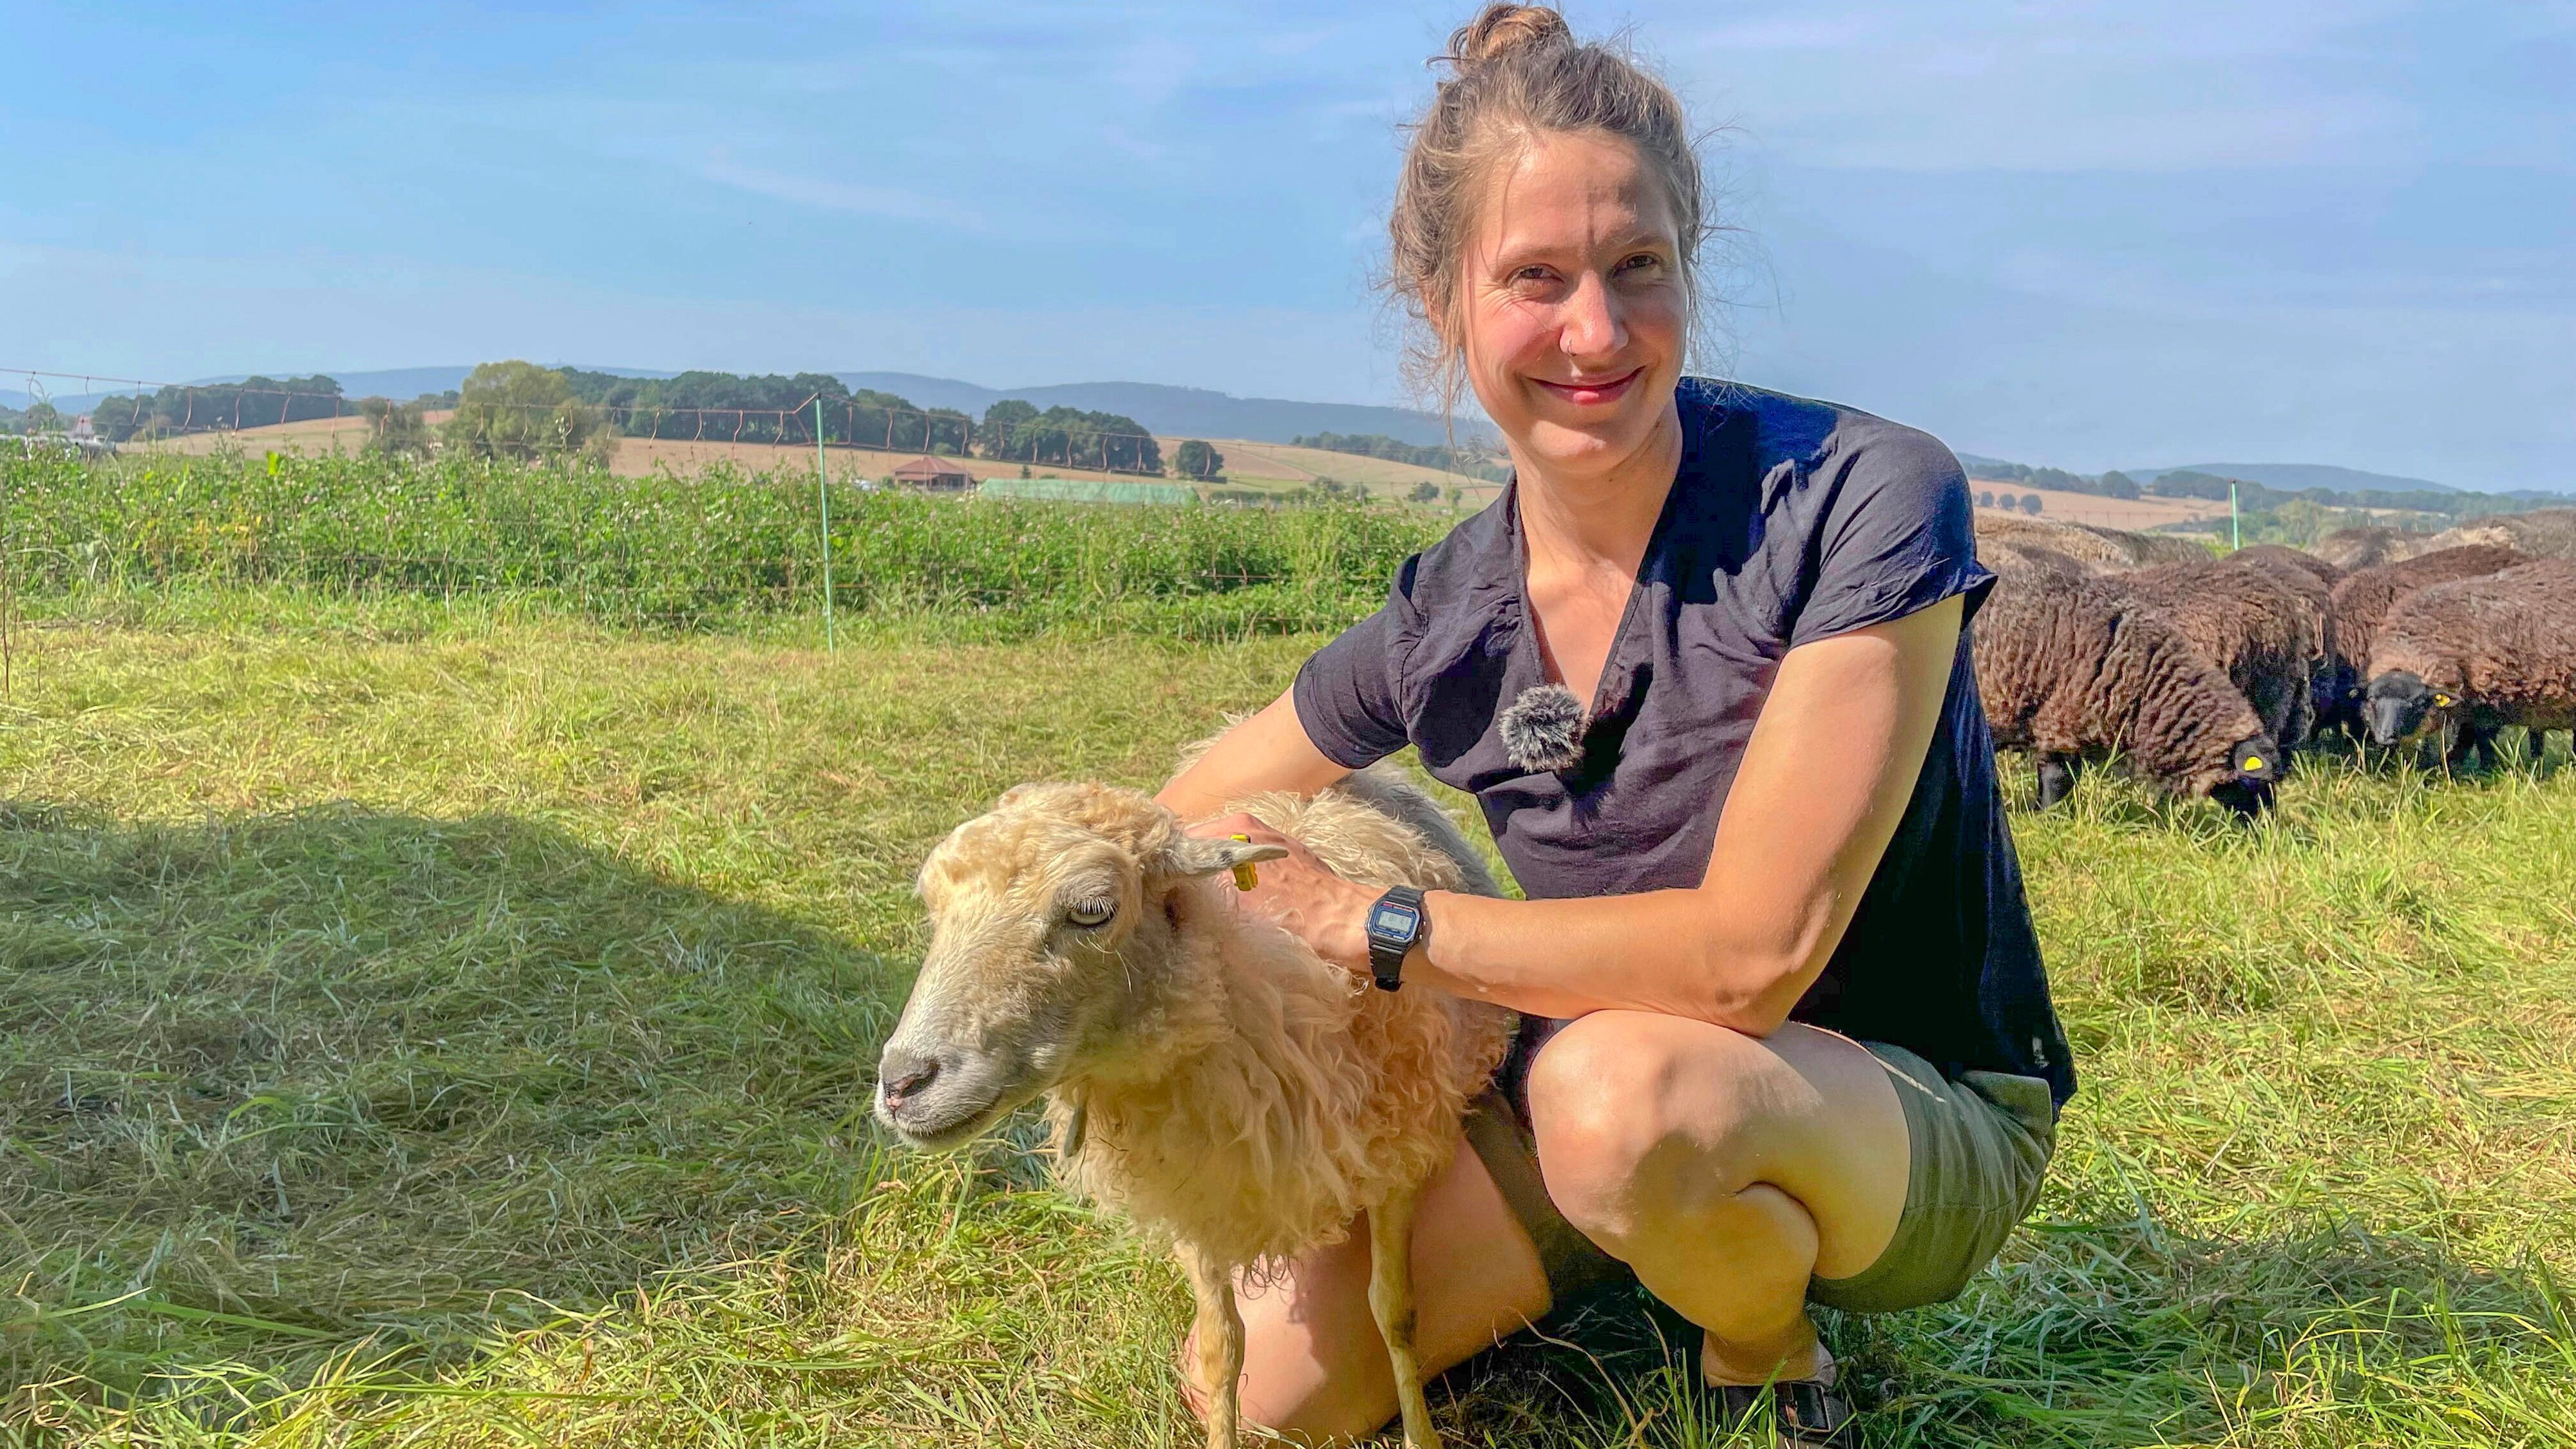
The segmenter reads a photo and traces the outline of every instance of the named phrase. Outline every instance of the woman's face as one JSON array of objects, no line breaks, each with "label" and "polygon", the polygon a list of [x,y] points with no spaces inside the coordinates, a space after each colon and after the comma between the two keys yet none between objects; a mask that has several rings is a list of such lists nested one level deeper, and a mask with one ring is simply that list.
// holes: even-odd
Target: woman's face
[{"label": "woman's face", "polygon": [[1461,270],[1457,322],[1467,375],[1479,400],[1527,464],[1574,476],[1605,474],[1643,449],[1668,408],[1683,365],[1687,316],[1676,221],[1669,197],[1627,141],[1603,133],[1541,135],[1495,171],[1483,195]]}]

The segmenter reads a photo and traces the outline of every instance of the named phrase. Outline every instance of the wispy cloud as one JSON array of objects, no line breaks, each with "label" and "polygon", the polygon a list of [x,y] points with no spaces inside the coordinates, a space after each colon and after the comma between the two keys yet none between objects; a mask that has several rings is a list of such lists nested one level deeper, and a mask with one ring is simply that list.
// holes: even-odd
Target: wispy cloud
[{"label": "wispy cloud", "polygon": [[903,189],[785,173],[743,164],[721,147],[710,154],[696,169],[702,179],[752,194],[811,208],[883,219],[941,224],[973,231],[990,231],[990,226],[979,213],[953,202]]}]

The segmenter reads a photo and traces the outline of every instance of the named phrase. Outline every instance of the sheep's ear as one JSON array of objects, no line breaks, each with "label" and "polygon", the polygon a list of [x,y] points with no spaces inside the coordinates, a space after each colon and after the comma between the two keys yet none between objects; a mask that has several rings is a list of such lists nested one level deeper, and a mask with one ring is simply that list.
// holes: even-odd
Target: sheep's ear
[{"label": "sheep's ear", "polygon": [[1222,838],[1183,836],[1165,851],[1161,863],[1165,873],[1190,876],[1205,876],[1266,860],[1284,858],[1290,853],[1284,846]]}]

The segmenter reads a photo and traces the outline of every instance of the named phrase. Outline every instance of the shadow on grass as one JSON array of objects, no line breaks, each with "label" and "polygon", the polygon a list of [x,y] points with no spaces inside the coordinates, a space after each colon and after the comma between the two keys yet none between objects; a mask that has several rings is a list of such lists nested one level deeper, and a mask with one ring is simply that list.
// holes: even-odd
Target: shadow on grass
[{"label": "shadow on grass", "polygon": [[20,801],[0,812],[0,1375],[113,1402],[195,1362],[265,1364],[284,1377],[360,1340],[438,1360],[465,1351],[480,1336],[631,1289],[661,1272],[756,1251],[854,1203],[879,1171],[860,1119],[873,1046],[892,1020],[891,986],[873,958],[818,929],[664,880],[544,825],[505,817],[437,821],[343,807],[189,825],[131,825]]},{"label": "shadow on grass", "polygon": [[[2076,1445],[2243,1442],[2377,1442],[2402,1427],[2416,1443],[2556,1442],[2576,1414],[2576,1307],[2542,1269],[2495,1271],[2464,1266],[2430,1243],[2341,1225],[2298,1236],[2182,1238],[2141,1222],[2048,1223],[2024,1230],[2001,1261],[1950,1304],[1877,1318],[1819,1314],[1870,1445]],[[1441,1417],[1465,1444],[1563,1443],[1568,1418],[1589,1424],[1598,1441],[1698,1449],[1727,1442],[1693,1391],[1699,1331],[1640,1289],[1616,1289],[1454,1370],[1442,1384]]]}]

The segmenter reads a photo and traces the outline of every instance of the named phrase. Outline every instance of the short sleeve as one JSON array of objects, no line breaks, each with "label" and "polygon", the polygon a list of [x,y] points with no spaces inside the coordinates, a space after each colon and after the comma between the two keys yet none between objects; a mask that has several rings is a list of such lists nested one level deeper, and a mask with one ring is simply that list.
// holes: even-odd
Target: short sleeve
[{"label": "short sleeve", "polygon": [[1793,646],[1894,621],[1958,594],[1966,596],[1964,620],[1976,611],[1995,579],[1976,559],[1970,495],[1963,469],[1945,446],[1921,432],[1886,424],[1888,431],[1857,446],[1849,457],[1835,461],[1843,476],[1826,494],[1822,514],[1814,528],[1813,579],[1790,635]]},{"label": "short sleeve", "polygon": [[1292,700],[1300,723],[1311,742],[1329,759],[1349,769],[1360,769],[1402,749],[1410,740],[1399,701],[1396,612],[1403,604],[1395,599],[1311,655],[1297,673]]}]

